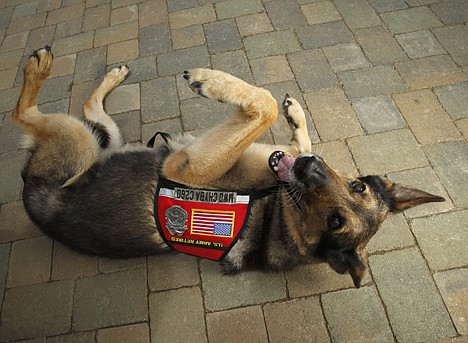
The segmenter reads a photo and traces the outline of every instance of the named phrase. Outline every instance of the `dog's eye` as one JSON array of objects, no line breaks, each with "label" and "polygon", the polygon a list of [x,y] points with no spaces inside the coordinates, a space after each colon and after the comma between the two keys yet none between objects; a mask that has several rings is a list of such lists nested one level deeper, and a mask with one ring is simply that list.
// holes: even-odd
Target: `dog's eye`
[{"label": "dog's eye", "polygon": [[331,230],[336,230],[342,227],[344,223],[344,222],[343,218],[340,215],[336,214],[332,214],[334,215],[330,215],[327,221],[328,227]]},{"label": "dog's eye", "polygon": [[366,190],[366,186],[363,182],[359,181],[355,181],[353,182],[352,182],[351,186],[354,192],[359,193],[361,193],[365,191]]}]

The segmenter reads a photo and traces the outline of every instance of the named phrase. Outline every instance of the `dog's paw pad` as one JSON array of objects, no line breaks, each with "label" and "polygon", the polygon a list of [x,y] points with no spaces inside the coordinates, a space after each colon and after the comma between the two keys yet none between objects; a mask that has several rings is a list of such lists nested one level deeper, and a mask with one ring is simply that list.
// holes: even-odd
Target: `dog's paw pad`
[{"label": "dog's paw pad", "polygon": [[283,101],[282,106],[284,110],[284,115],[288,123],[293,130],[297,129],[305,124],[305,115],[303,110],[301,106],[297,100],[289,96],[287,93]]}]

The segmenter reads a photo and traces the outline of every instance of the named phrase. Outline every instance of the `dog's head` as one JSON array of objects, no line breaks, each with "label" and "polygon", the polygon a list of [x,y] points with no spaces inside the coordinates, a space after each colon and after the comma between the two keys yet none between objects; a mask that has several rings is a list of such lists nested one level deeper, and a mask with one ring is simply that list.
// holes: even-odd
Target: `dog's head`
[{"label": "dog's head", "polygon": [[429,202],[440,202],[446,199],[422,191],[391,182],[379,176],[371,176],[352,178],[340,174],[329,167],[320,157],[310,154],[302,154],[296,157],[285,156],[283,152],[275,152],[270,158],[270,166],[285,186],[283,195],[289,206],[284,206],[284,213],[290,234],[303,255],[319,257],[329,263],[334,270],[342,274],[348,272],[351,276],[356,287],[359,287],[367,267],[367,256],[364,250],[367,243],[376,232],[388,213],[397,213],[413,206]]}]

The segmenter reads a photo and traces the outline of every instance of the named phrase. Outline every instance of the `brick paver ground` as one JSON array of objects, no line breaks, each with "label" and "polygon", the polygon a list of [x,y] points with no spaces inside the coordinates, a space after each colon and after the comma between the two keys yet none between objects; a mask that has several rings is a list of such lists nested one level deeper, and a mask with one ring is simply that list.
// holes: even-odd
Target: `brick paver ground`
[{"label": "brick paver ground", "polygon": [[[468,342],[468,1],[462,0],[48,0],[0,0],[0,342],[57,343],[258,342]],[[105,73],[117,64],[128,64],[132,74],[106,101],[107,108],[130,143],[145,141],[156,131],[201,133],[215,122],[229,115],[230,107],[196,97],[188,88],[180,74],[190,67],[211,67],[227,71],[270,90],[279,101],[287,91],[299,100],[306,109],[314,151],[323,155],[331,166],[348,173],[375,173],[445,196],[448,202],[419,207],[388,219],[368,245],[370,271],[359,290],[353,288],[350,276],[340,276],[324,264],[308,265],[286,273],[267,274],[253,271],[234,276],[222,276],[217,263],[177,254],[125,260],[114,260],[80,255],[42,235],[27,217],[21,203],[22,180],[19,173],[27,155],[19,145],[20,134],[10,117],[20,91],[22,68],[32,49],[51,44],[56,58],[54,70],[41,95],[40,106],[44,111],[70,111],[80,116],[80,107]],[[268,142],[285,143],[290,135],[282,117],[261,140]]]}]

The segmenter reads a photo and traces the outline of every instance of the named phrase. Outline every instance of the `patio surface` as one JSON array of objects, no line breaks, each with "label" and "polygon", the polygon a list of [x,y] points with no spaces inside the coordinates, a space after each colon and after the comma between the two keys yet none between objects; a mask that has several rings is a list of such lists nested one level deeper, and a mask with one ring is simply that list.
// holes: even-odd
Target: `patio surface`
[{"label": "patio surface", "polygon": [[[468,342],[468,2],[464,0],[262,0],[170,0],[166,1],[110,0],[0,0],[0,340],[34,343],[261,342]],[[56,59],[53,72],[40,97],[40,107],[44,112],[65,111],[81,116],[81,105],[111,67],[127,63],[132,73],[107,99],[106,108],[119,125],[127,142],[145,142],[157,131],[199,133],[227,115],[230,109],[223,105],[198,97],[189,90],[181,74],[191,67],[209,67],[223,70],[270,90],[279,102],[286,92],[300,101],[307,110],[314,149],[337,170],[357,175],[382,174],[395,181],[415,186],[445,197],[447,202],[421,206],[389,218],[368,245],[370,270],[361,289],[352,288],[351,277],[338,275],[325,264],[307,265],[286,273],[247,272],[233,277],[223,276],[216,263],[174,253],[127,260],[112,260],[81,255],[42,235],[27,218],[21,202],[22,181],[19,175],[27,153],[19,147],[20,131],[12,124],[11,113],[20,92],[23,65],[33,50],[51,44]],[[285,143],[289,137],[286,121],[281,117],[262,141]]]}]

